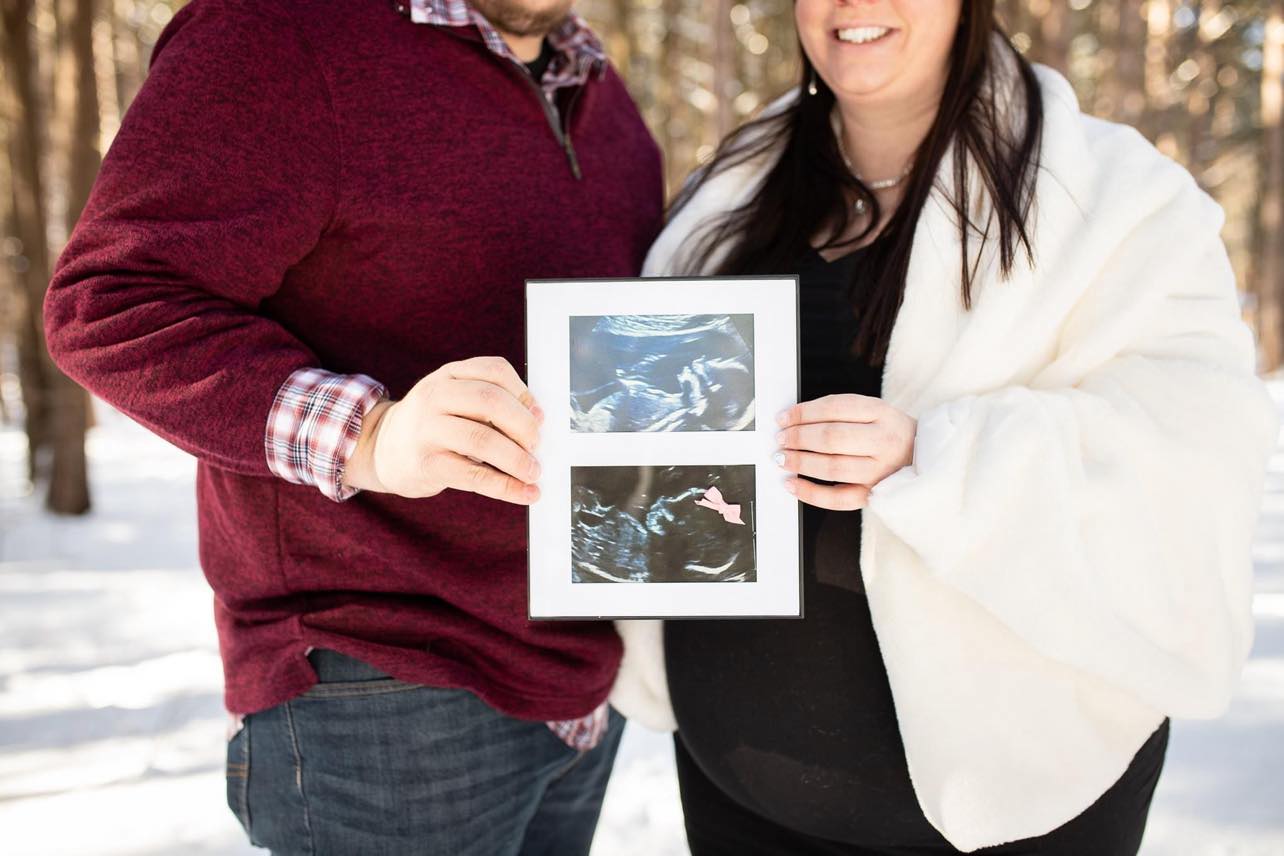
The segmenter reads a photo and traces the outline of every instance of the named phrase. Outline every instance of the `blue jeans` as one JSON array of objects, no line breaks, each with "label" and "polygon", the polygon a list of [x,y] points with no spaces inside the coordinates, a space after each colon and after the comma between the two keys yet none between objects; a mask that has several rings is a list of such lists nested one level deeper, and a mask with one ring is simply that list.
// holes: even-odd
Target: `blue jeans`
[{"label": "blue jeans", "polygon": [[582,753],[564,744],[544,723],[516,719],[497,712],[469,691],[426,687],[397,680],[364,663],[332,651],[316,650],[309,655],[321,681],[306,693],[276,707],[250,715],[228,745],[227,801],[253,843],[281,856],[347,856],[351,854],[442,854],[446,856],[572,856],[589,853],[606,786],[625,719],[612,708],[607,733],[595,749]]}]

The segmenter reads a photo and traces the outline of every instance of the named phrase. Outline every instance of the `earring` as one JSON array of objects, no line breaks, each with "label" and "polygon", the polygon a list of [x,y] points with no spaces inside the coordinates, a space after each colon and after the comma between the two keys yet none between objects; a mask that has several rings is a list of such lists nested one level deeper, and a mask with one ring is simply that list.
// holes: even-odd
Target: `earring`
[{"label": "earring", "polygon": [[812,70],[809,75],[809,82],[807,88],[808,94],[814,96],[818,93],[818,87],[817,89],[815,70]]}]

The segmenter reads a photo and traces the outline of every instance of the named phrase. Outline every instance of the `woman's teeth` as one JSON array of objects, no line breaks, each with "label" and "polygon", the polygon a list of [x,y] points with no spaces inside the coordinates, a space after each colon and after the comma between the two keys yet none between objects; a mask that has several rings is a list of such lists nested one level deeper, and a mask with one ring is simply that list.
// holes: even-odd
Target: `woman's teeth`
[{"label": "woman's teeth", "polygon": [[869,26],[841,29],[837,31],[838,39],[845,42],[857,44],[863,44],[877,40],[890,33],[890,28],[884,27]]}]

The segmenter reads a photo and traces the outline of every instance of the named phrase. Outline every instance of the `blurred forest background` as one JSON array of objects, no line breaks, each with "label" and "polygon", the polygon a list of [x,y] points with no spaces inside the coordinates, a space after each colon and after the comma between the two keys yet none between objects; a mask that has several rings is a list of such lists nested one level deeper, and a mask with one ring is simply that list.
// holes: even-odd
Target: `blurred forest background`
[{"label": "blurred forest background", "polygon": [[[1185,164],[1228,213],[1224,233],[1242,288],[1244,315],[1258,333],[1263,372],[1284,364],[1284,127],[1284,0],[999,0],[1005,27],[1020,51],[1069,75],[1087,112],[1135,125],[1165,153]],[[0,423],[24,425],[28,439],[30,490],[45,490],[49,509],[72,515],[91,505],[83,440],[92,417],[88,396],[60,373],[44,352],[40,309],[50,270],[88,195],[99,161],[145,75],[151,47],[183,0],[0,0],[0,147]],[[711,154],[718,139],[798,80],[791,0],[581,0],[576,8],[597,28],[666,154],[669,187],[674,190],[692,167]]]}]

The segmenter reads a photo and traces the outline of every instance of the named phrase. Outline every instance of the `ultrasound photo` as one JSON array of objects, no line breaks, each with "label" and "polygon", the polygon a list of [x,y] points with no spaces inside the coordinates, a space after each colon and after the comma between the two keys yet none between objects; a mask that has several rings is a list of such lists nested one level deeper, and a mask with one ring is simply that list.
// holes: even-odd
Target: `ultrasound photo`
[{"label": "ultrasound photo", "polygon": [[754,429],[754,316],[750,314],[695,314],[687,315],[623,315],[571,316],[570,323],[571,430],[578,432],[742,431]]},{"label": "ultrasound photo", "polygon": [[574,583],[616,582],[751,582],[756,581],[755,468],[752,464],[714,466],[572,466],[571,473],[572,577]]}]

